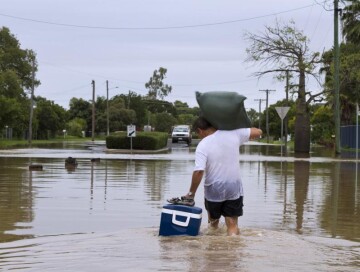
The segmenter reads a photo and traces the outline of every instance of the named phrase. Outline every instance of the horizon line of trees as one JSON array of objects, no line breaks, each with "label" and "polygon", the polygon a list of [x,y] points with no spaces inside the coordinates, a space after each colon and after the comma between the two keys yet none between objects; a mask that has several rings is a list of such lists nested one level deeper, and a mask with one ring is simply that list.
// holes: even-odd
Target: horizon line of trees
[{"label": "horizon line of trees", "polygon": [[[266,26],[264,32],[259,34],[246,33],[245,38],[249,43],[247,61],[260,65],[259,71],[254,75],[259,77],[270,73],[283,83],[287,98],[268,107],[270,136],[280,138],[280,119],[274,109],[278,106],[290,106],[286,119],[287,131],[295,141],[295,152],[309,152],[311,141],[328,145],[333,144],[334,124],[334,98],[333,77],[334,71],[333,48],[323,53],[310,51],[308,38],[292,22],[283,24],[276,21],[275,26]],[[165,83],[167,69],[162,67],[156,70],[145,85],[149,92],[145,97],[129,90],[129,95],[119,94],[107,101],[104,97],[98,96],[95,101],[96,113],[96,133],[107,132],[107,113],[109,112],[109,131],[125,130],[128,124],[134,124],[139,128],[150,125],[160,131],[169,131],[174,124],[191,124],[200,113],[198,107],[191,108],[182,101],[168,102],[163,99],[172,92],[172,87]],[[21,48],[19,42],[7,27],[1,27],[0,35],[0,129],[11,128],[13,138],[26,138],[29,124],[30,100],[27,95],[41,83],[36,77],[37,66],[36,54],[31,50]],[[340,46],[340,95],[341,125],[355,124],[356,106],[360,99],[360,2],[346,0],[341,16],[344,40]],[[65,128],[70,135],[81,136],[83,131],[90,131],[92,122],[92,101],[74,97],[69,101],[70,109],[66,110],[52,101],[40,96],[34,96],[35,106],[33,122],[34,139],[47,139],[60,135]],[[250,108],[247,113],[255,126],[259,125],[265,132],[265,109],[261,114]],[[321,92],[313,94],[306,87],[307,76],[315,78],[323,88]]]}]

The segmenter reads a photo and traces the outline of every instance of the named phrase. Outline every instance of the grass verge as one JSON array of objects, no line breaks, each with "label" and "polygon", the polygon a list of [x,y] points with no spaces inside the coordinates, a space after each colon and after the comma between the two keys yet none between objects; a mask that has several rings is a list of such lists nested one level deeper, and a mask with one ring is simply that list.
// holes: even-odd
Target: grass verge
[{"label": "grass verge", "polygon": [[[90,138],[82,138],[67,136],[66,138],[60,137],[47,140],[32,140],[32,145],[36,146],[43,145],[58,143],[69,142],[85,142],[93,140]],[[0,139],[0,149],[19,148],[25,148],[30,147],[28,140],[10,140]],[[97,137],[99,138],[95,138],[95,140],[105,140],[105,137]]]}]

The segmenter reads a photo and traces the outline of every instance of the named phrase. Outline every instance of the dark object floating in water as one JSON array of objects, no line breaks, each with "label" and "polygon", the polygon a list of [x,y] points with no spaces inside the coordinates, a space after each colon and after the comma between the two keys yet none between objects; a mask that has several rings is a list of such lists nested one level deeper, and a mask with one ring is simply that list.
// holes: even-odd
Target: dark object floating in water
[{"label": "dark object floating in water", "polygon": [[91,162],[100,162],[100,158],[93,158],[92,157]]},{"label": "dark object floating in water", "polygon": [[71,165],[72,166],[76,166],[78,164],[76,159],[71,157],[67,157],[69,158],[65,159],[65,166]]},{"label": "dark object floating in water", "polygon": [[33,164],[29,165],[29,170],[34,171],[41,171],[43,170],[43,166],[39,164]]}]

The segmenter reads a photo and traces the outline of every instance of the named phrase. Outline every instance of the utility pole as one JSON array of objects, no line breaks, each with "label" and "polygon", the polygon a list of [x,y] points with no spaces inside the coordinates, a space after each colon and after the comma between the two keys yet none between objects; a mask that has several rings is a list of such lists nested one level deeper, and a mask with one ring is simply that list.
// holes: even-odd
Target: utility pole
[{"label": "utility pole", "polygon": [[34,103],[34,97],[35,73],[35,56],[32,56],[32,82],[30,98],[30,111],[29,128],[28,143],[31,148],[33,133],[32,128],[33,119]]},{"label": "utility pole", "polygon": [[95,129],[95,82],[96,81],[92,80],[92,85],[93,89],[92,94],[92,141],[94,141]]},{"label": "utility pole", "polygon": [[[287,145],[288,127],[288,116],[286,115],[284,119],[284,127],[285,141],[285,145],[284,150],[285,148],[285,154],[287,154]],[[288,100],[289,101],[288,97],[289,87],[289,83],[290,77],[288,69],[286,72],[286,85],[285,89],[286,95],[286,106],[289,106]]]},{"label": "utility pole", "polygon": [[265,90],[259,90],[262,91],[266,92],[266,127],[267,139],[267,143],[269,143],[269,121],[268,106],[268,100],[269,92],[274,91],[276,90],[271,90],[267,89]]},{"label": "utility pole", "polygon": [[109,93],[108,80],[106,80],[106,84],[107,96],[106,110],[107,114],[107,136],[109,136]]},{"label": "utility pole", "polygon": [[334,0],[334,104],[335,132],[335,150],[336,154],[340,154],[341,152],[340,139],[340,123],[339,90],[339,57],[340,51],[339,53],[338,31],[338,25],[339,15],[338,0]]},{"label": "utility pole", "polygon": [[128,103],[127,108],[130,109],[131,96],[131,92],[129,89],[128,94]]},{"label": "utility pole", "polygon": [[260,130],[260,121],[261,117],[260,119],[261,115],[261,102],[263,101],[267,101],[264,99],[254,99],[254,101],[259,101],[259,122],[258,127]]},{"label": "utility pole", "polygon": [[356,103],[356,160],[358,160],[358,156],[359,140],[359,132],[358,117],[360,112],[359,111],[359,105],[360,104]]}]

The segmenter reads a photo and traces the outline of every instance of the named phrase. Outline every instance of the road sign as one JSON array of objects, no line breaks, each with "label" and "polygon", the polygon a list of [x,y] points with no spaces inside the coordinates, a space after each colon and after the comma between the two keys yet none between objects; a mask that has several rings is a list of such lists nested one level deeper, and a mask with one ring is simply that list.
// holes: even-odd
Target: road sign
[{"label": "road sign", "polygon": [[127,137],[136,137],[136,126],[134,125],[128,125],[127,128]]},{"label": "road sign", "polygon": [[[287,112],[289,111],[290,107],[275,107],[276,110],[278,114],[281,119],[281,138],[283,142],[283,120],[286,116]],[[281,146],[281,157],[283,154],[283,143]]]},{"label": "road sign", "polygon": [[281,119],[284,119],[290,108],[291,107],[275,107],[276,110],[278,114]]}]

